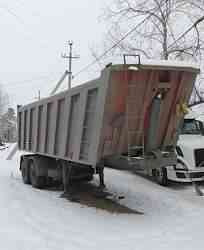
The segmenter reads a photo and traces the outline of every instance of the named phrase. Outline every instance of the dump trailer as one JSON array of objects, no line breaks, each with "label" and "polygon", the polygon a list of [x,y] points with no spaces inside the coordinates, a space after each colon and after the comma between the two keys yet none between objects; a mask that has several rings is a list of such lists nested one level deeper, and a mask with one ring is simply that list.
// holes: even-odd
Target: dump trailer
[{"label": "dump trailer", "polygon": [[199,72],[199,68],[189,64],[160,61],[162,62],[154,62],[133,64],[109,65],[102,71],[99,78],[58,94],[18,108],[18,147],[27,153],[21,156],[20,168],[24,182],[38,188],[43,188],[51,178],[62,182],[66,191],[73,182],[79,180],[90,181],[94,174],[99,174],[100,187],[104,187],[104,164],[117,164],[125,169],[141,169],[156,174],[160,180],[164,167],[176,165],[177,161],[175,151],[178,135],[178,129],[185,113],[184,108],[190,97],[196,77]]}]

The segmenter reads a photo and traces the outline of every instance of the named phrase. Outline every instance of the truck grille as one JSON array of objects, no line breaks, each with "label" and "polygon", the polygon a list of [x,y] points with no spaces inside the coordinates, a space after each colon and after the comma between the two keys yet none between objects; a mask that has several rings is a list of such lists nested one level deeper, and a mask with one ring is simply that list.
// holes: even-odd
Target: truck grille
[{"label": "truck grille", "polygon": [[190,178],[203,178],[204,177],[204,173],[202,172],[193,172],[195,173],[190,173]]},{"label": "truck grille", "polygon": [[199,167],[200,164],[200,167],[204,167],[204,149],[197,149],[193,152],[195,152],[195,157],[196,167]]}]

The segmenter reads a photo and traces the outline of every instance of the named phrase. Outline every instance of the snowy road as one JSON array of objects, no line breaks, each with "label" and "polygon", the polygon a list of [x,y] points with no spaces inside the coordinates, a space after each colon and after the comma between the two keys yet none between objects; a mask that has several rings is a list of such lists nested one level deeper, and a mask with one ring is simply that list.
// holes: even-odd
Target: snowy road
[{"label": "snowy road", "polygon": [[106,171],[106,182],[109,190],[125,196],[125,198],[122,203],[132,208],[144,213],[144,215],[135,214],[133,215],[112,214],[102,210],[98,210],[75,203],[72,203],[64,199],[60,198],[60,192],[34,189],[30,186],[22,184],[21,178],[18,169],[18,163],[16,159],[9,161],[5,161],[6,151],[0,152],[0,216],[1,226],[0,231],[1,249],[8,250],[37,250],[59,250],[63,249],[70,250],[110,250],[148,250],[152,249],[159,250],[171,249],[200,250],[204,248],[204,198],[196,196],[191,186],[163,188],[154,183],[141,177],[122,172],[111,170]]}]

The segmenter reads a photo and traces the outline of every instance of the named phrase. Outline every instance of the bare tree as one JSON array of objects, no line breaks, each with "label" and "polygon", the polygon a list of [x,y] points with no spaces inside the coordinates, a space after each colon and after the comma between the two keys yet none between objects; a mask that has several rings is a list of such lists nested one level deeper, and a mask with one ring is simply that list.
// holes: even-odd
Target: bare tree
[{"label": "bare tree", "polygon": [[201,76],[197,81],[196,85],[193,90],[189,104],[189,107],[192,107],[198,105],[202,103],[204,103],[204,91],[203,87],[204,78]]},{"label": "bare tree", "polygon": [[[188,59],[200,61],[202,57],[202,51],[204,48],[204,44],[202,31],[204,18],[204,0],[150,0],[146,1],[142,0],[115,0],[112,6],[107,9],[106,10],[104,17],[112,24],[107,36],[108,43],[112,42],[113,43],[117,42],[127,31],[132,29],[133,31],[129,37],[121,43],[118,49],[128,52],[137,52],[148,58],[154,58],[169,59],[176,58],[181,60]],[[141,25],[137,25],[142,21],[140,20],[144,20]]]},{"label": "bare tree", "polygon": [[9,101],[8,95],[3,91],[1,87],[0,88],[0,138],[1,140],[3,131],[2,126],[3,128],[2,123],[2,119],[1,119],[3,115],[7,108]]},{"label": "bare tree", "polygon": [[[118,44],[112,51],[113,55],[119,52],[140,54],[143,58],[156,58],[168,60],[170,59],[194,61],[202,65],[202,60],[204,49],[204,0],[122,0],[114,0],[112,5],[104,10],[103,18],[111,25],[105,39],[105,47],[109,47],[114,44]],[[201,89],[203,78],[201,73],[201,77],[196,84],[193,95],[192,94],[191,104],[204,102],[203,93]],[[95,52],[94,56],[97,58]]]},{"label": "bare tree", "polygon": [[15,142],[17,137],[17,119],[15,114],[15,110],[12,108],[8,108],[6,112],[2,115],[0,119],[1,127],[1,134],[2,132],[1,138],[3,141],[10,142]]},{"label": "bare tree", "polygon": [[0,85],[0,118],[4,112],[5,112],[7,107],[9,103],[9,98],[7,94],[8,93],[5,93],[2,89]]}]

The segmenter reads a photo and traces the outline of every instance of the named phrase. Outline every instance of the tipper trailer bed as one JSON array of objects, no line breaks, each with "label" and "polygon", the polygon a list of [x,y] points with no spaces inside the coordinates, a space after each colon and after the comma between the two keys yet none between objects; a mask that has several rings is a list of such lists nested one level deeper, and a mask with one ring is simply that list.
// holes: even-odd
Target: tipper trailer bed
[{"label": "tipper trailer bed", "polygon": [[91,180],[94,173],[98,173],[100,178],[100,186],[104,187],[104,164],[121,164],[124,168],[141,169],[156,174],[160,179],[163,167],[170,165],[176,165],[175,149],[178,135],[178,128],[183,119],[185,106],[190,97],[196,77],[199,72],[198,68],[189,64],[177,64],[168,61],[159,63],[110,65],[103,70],[99,78],[61,93],[24,106],[18,106],[18,148],[31,154],[22,155],[20,167],[24,183],[31,183],[34,187],[43,188],[50,177],[62,181],[66,190],[73,179]]}]

